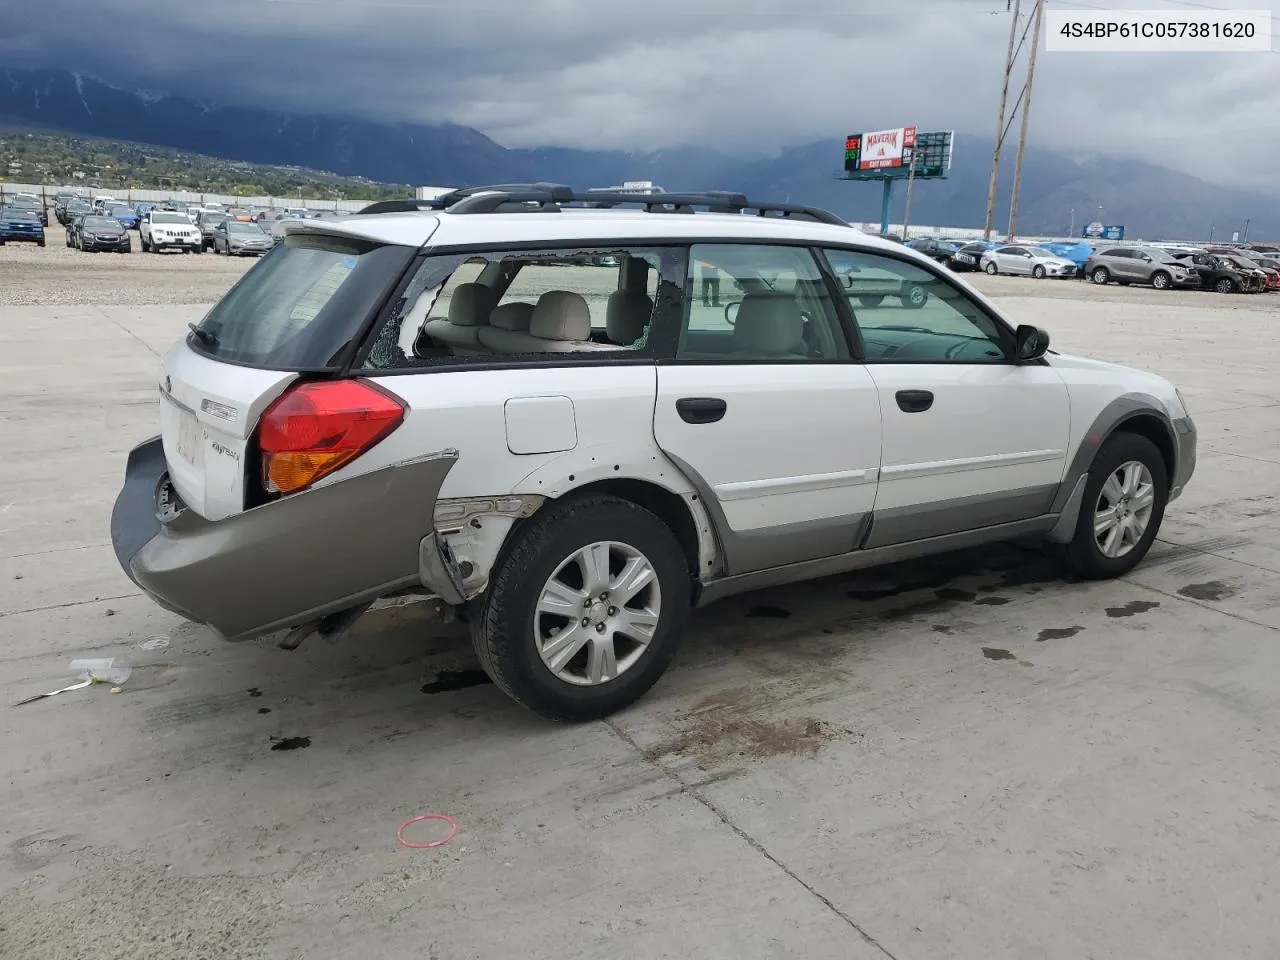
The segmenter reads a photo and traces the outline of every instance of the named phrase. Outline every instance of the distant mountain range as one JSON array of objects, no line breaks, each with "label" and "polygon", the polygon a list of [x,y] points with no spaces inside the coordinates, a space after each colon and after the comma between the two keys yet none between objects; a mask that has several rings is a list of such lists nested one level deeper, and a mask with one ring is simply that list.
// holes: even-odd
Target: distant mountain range
[{"label": "distant mountain range", "polygon": [[[230,106],[124,90],[83,75],[57,69],[7,70],[0,82],[0,119],[65,132],[135,141],[258,163],[296,165],[382,181],[452,186],[545,180],[585,187],[614,185],[626,180],[652,180],[669,190],[732,189],[757,197],[823,206],[855,222],[879,221],[880,187],[836,180],[846,130],[833,130],[830,139],[786,149],[774,157],[743,156],[700,148],[639,152],[577,150],[568,148],[508,149],[466,126],[379,123],[335,116],[300,115],[260,108]],[[1258,239],[1280,237],[1280,198],[1207,182],[1154,164],[1112,157],[1076,161],[1046,150],[1029,149],[1024,163],[1018,232],[1064,235],[1074,220],[1075,233],[1093,219],[1126,226],[1129,236],[1170,239],[1228,238],[1250,219],[1249,236]],[[984,215],[992,145],[988,138],[957,134],[951,175],[946,181],[918,182],[913,191],[911,222],[946,226],[980,226]],[[996,229],[1006,227],[1013,149],[1003,163]],[[900,223],[906,190],[899,187],[892,218]]]}]

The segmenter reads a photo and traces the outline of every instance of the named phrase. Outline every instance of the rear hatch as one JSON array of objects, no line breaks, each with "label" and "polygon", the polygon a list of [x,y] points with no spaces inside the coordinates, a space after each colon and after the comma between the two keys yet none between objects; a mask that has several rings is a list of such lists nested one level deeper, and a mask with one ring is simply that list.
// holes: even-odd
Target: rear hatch
[{"label": "rear hatch", "polygon": [[171,483],[185,505],[208,520],[224,519],[259,501],[261,480],[254,445],[255,429],[264,410],[299,377],[333,377],[342,371],[368,322],[385,301],[416,253],[416,248],[384,244],[341,234],[305,233],[287,237],[260,260],[162,361],[160,416],[163,445]]}]

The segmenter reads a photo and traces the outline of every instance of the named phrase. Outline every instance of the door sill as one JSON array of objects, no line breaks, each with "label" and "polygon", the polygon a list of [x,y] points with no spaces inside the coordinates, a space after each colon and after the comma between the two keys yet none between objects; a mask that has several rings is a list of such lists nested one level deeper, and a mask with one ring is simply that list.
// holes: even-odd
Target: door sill
[{"label": "door sill", "polygon": [[1047,533],[1058,522],[1058,514],[1053,514],[973,530],[866,550],[858,550],[832,557],[775,567],[704,582],[698,596],[698,607],[724,598],[749,591],[815,579],[976,546]]}]

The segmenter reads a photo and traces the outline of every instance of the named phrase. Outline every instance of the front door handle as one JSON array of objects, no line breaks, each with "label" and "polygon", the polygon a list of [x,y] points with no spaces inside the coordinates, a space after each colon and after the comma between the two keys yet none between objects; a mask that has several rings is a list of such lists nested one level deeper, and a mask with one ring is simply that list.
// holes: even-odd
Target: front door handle
[{"label": "front door handle", "polygon": [[924,412],[930,409],[934,400],[934,395],[931,391],[923,390],[901,390],[896,392],[896,401],[901,411],[908,413]]},{"label": "front door handle", "polygon": [[727,410],[727,404],[725,400],[718,398],[695,397],[691,398],[681,398],[676,401],[676,409],[681,418],[686,422],[692,424],[707,424],[717,422],[723,418]]}]

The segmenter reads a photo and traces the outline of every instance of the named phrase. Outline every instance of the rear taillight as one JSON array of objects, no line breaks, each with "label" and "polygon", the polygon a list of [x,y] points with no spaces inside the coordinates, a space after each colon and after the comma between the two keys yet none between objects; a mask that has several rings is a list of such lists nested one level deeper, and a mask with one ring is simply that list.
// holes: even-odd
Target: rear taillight
[{"label": "rear taillight", "polygon": [[286,392],[269,407],[261,419],[259,433],[263,483],[268,492],[288,494],[302,490],[366,452],[392,432],[403,420],[406,406],[397,398],[370,383],[354,380],[306,382]]}]

